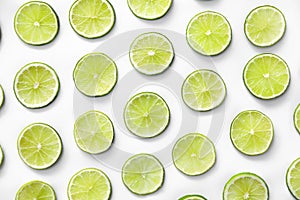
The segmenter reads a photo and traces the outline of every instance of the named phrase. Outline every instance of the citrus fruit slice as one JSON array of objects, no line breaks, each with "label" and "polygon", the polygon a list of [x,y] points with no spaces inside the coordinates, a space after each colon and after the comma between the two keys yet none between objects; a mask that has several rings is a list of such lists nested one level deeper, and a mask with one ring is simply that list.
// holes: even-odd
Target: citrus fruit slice
[{"label": "citrus fruit slice", "polygon": [[296,108],[294,112],[294,125],[295,127],[299,134],[300,132],[300,103]]},{"label": "citrus fruit slice", "polygon": [[286,182],[289,190],[294,197],[299,200],[300,198],[300,158],[299,158],[294,161],[293,162],[289,167],[286,174]]},{"label": "citrus fruit slice", "polygon": [[23,185],[18,191],[16,195],[15,200],[28,200],[32,199],[33,200],[56,200],[56,196],[54,191],[52,187],[48,184],[44,182],[40,181],[32,181]]},{"label": "citrus fruit slice", "polygon": [[181,200],[207,200],[207,199],[200,195],[188,195],[184,196],[178,199]]},{"label": "citrus fruit slice", "polygon": [[5,99],[4,91],[1,85],[0,86],[0,108],[3,106]]}]

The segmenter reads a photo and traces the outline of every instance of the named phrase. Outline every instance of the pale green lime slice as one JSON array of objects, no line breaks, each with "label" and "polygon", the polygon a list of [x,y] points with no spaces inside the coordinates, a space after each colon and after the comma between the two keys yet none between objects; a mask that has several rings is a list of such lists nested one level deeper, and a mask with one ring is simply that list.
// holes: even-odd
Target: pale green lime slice
[{"label": "pale green lime slice", "polygon": [[181,200],[207,200],[207,199],[200,195],[188,195],[184,196],[178,199]]},{"label": "pale green lime slice", "polygon": [[162,17],[167,13],[170,8],[172,4],[172,0],[127,0],[128,4],[129,7],[133,14],[138,17],[143,19],[150,20],[154,20]]},{"label": "pale green lime slice", "polygon": [[289,190],[294,197],[299,200],[300,198],[300,158],[299,158],[294,161],[293,162],[289,167],[286,174],[286,182]]},{"label": "pale green lime slice", "polygon": [[260,6],[252,10],[247,17],[244,25],[244,29],[246,36],[251,43],[257,46],[262,47],[266,47],[271,46],[277,43],[283,36],[285,32],[286,28],[286,23],[285,18],[282,12],[276,8],[268,5],[263,5],[265,6]]},{"label": "pale green lime slice", "polygon": [[285,61],[277,55],[266,53],[268,54],[261,54],[254,57],[248,62],[244,69],[243,76],[244,82],[247,88],[252,94],[258,98],[265,99],[272,99],[284,94],[288,87],[290,82],[290,73],[289,68]]},{"label": "pale green lime slice", "polygon": [[144,195],[150,194],[156,192],[162,185],[164,181],[164,169],[162,165],[158,159],[152,155],[148,154],[137,154],[128,159],[124,164],[122,170],[122,178],[123,182],[128,189],[135,194]]},{"label": "pale green lime slice", "polygon": [[197,133],[191,133],[184,136],[178,140],[174,146],[172,153],[172,156],[175,167],[184,174],[192,176],[200,175],[206,172],[214,166],[216,159],[216,153],[214,145],[207,136]]},{"label": "pale green lime slice", "polygon": [[59,29],[59,25],[58,18],[55,12],[50,5],[44,2],[40,1],[29,1],[21,6],[18,10],[15,16],[14,21],[14,27],[17,34],[20,39],[24,42],[28,44],[35,45],[43,45],[51,42],[55,38],[57,34]]},{"label": "pale green lime slice", "polygon": [[34,169],[45,169],[51,167],[57,161],[61,154],[62,150],[62,143],[60,138],[58,134],[55,129],[46,124],[40,123],[33,123],[23,129],[18,138],[17,145],[19,155],[25,164]]},{"label": "pale green lime slice", "polygon": [[98,38],[103,36],[109,32],[113,28],[115,21],[115,13],[112,5],[106,0],[76,0],[71,7],[69,13],[69,19],[71,26],[76,33],[85,38]]},{"label": "pale green lime slice", "polygon": [[4,91],[1,85],[0,86],[0,108],[3,106],[5,99]]},{"label": "pale green lime slice", "polygon": [[40,181],[32,181],[23,185],[18,191],[16,195],[15,200],[56,200],[56,197],[55,192],[52,187],[48,184],[44,182]]},{"label": "pale green lime slice", "polygon": [[219,13],[211,11],[206,11],[198,14],[191,19],[187,27],[186,34],[188,44],[196,51],[201,54],[209,56],[217,55],[223,52],[229,45],[231,41],[232,35],[231,27],[229,23],[225,17]]},{"label": "pale green lime slice", "polygon": [[41,108],[46,106],[53,102],[57,95],[59,91],[60,85],[58,77],[55,71],[51,67],[46,64],[38,62],[34,62],[26,65],[18,71],[15,77],[14,84],[14,91],[17,98],[19,102],[23,105],[28,108]]},{"label": "pale green lime slice", "polygon": [[169,39],[165,36],[159,33],[152,32],[148,33],[145,33],[138,36],[133,42],[130,47],[129,56],[132,66],[138,71],[146,75],[154,75],[159,74],[163,72],[168,69],[172,62],[174,58],[174,52],[173,47]]},{"label": "pale green lime slice", "polygon": [[216,72],[209,70],[196,70],[187,77],[184,82],[182,88],[182,97],[186,105],[192,109],[198,111],[208,111],[213,109],[221,105],[224,100],[226,96],[226,88],[225,84],[223,80]]},{"label": "pale green lime slice", "polygon": [[115,63],[111,58],[106,55],[102,53],[91,53],[82,57],[78,62],[73,72],[73,78],[76,86],[78,90],[86,96],[97,97],[106,95],[112,91],[117,82],[118,76],[117,67]]},{"label": "pale green lime slice", "polygon": [[124,110],[124,120],[126,125],[130,132],[131,132],[137,136],[145,138],[149,138],[154,137],[162,133],[167,127],[169,123],[170,119],[170,113],[169,108],[167,104],[162,97],[155,93],[149,92],[142,92],[132,97],[127,103]]},{"label": "pale green lime slice", "polygon": [[234,175],[228,182],[227,182],[224,188],[223,195],[223,200],[268,200],[269,198],[269,192],[268,187],[264,180],[256,174],[245,172]]},{"label": "pale green lime slice", "polygon": [[4,159],[4,155],[1,145],[0,147],[0,166],[1,166]]},{"label": "pale green lime slice", "polygon": [[109,149],[113,141],[114,135],[114,130],[113,125],[111,121],[108,116],[103,113],[99,111],[88,111],[77,118],[74,127],[74,135],[76,143],[80,149],[88,153],[93,154],[98,154],[103,152]]},{"label": "pale green lime slice", "polygon": [[273,125],[271,121],[267,116],[260,112],[255,110],[248,110],[240,113],[236,116],[231,125],[230,132],[230,137],[233,144],[236,149],[243,153],[247,155],[259,155],[265,153],[269,148],[272,142],[274,133],[273,132]]},{"label": "pale green lime slice", "polygon": [[105,173],[98,169],[92,168],[88,168],[80,171],[73,175],[69,183],[67,191],[69,200],[109,200],[111,195],[112,187],[111,189],[111,184],[109,179]]},{"label": "pale green lime slice", "polygon": [[300,132],[300,103],[296,108],[294,112],[294,125],[295,127],[299,134]]}]

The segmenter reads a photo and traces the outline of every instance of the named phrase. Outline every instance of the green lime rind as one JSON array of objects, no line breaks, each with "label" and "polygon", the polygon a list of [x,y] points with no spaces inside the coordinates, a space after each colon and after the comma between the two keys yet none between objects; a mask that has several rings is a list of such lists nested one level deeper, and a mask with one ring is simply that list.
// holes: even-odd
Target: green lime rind
[{"label": "green lime rind", "polygon": [[[291,194],[295,199],[300,200],[300,194],[299,190],[300,188],[299,184],[300,178],[300,158],[298,158],[292,162],[288,169],[286,173],[286,183],[289,190]],[[294,178],[295,180],[294,184],[296,184],[296,187],[291,183],[291,175],[292,173],[296,173],[297,174],[295,175],[299,177]],[[295,168],[297,165],[297,169]]]},{"label": "green lime rind", "polygon": [[201,195],[195,195],[197,194],[193,195],[186,195],[178,199],[181,200],[208,200],[206,198]]},{"label": "green lime rind", "polygon": [[[137,195],[141,195],[142,196],[154,193],[158,191],[163,185],[165,176],[165,171],[163,166],[161,162],[154,156],[150,154],[142,153],[141,154],[137,154],[129,158],[124,164],[122,168],[122,179],[123,183],[128,190]],[[139,189],[144,190],[139,192],[136,188],[131,188],[146,178],[150,179],[149,178],[149,177],[153,180],[144,181],[144,183],[153,183],[153,184],[150,189],[148,188],[144,188],[147,186],[142,183],[142,184]],[[146,165],[138,160],[135,164],[130,166],[130,162],[137,159],[142,159],[155,162],[156,163],[151,166],[150,165],[150,169],[147,169],[147,165]],[[126,169],[129,168],[133,168],[131,167],[136,167],[139,169]],[[129,184],[130,179],[134,179]],[[143,170],[141,171],[136,171],[138,170]],[[133,182],[134,180],[134,184],[132,184]]]},{"label": "green lime rind", "polygon": [[299,134],[300,134],[300,105],[299,103],[294,112],[293,118],[294,122],[294,125]]},{"label": "green lime rind", "polygon": [[[249,42],[255,46],[260,47],[269,47],[274,45],[280,41],[283,37],[285,35],[286,29],[286,20],[284,14],[277,8],[273,6],[269,5],[262,5],[264,6],[259,6],[250,11],[250,12],[247,16],[244,23],[244,32]],[[250,36],[247,30],[247,22],[250,18],[252,14],[262,8],[269,8],[277,12],[281,15],[282,19],[282,20],[284,23],[284,28],[277,39],[274,39],[273,41],[266,44],[261,44],[254,41],[253,40]],[[270,20],[270,17],[266,18],[269,20]],[[274,31],[271,32],[274,33]]]},{"label": "green lime rind", "polygon": [[[15,15],[14,20],[14,29],[17,35],[24,43],[35,46],[40,46],[45,45],[50,43],[55,39],[58,34],[60,25],[59,24],[59,19],[57,14],[53,8],[47,3],[42,1],[30,1],[28,2],[23,4],[18,10]],[[52,13],[56,22],[56,29],[55,31],[50,38],[44,41],[36,42],[34,42],[26,40],[18,30],[17,25],[18,15],[19,17],[20,13],[24,7],[28,6],[31,4],[41,4],[45,6],[49,9],[50,13]]]},{"label": "green lime rind", "polygon": [[[258,199],[263,200],[268,200],[269,198],[269,191],[267,183],[259,176],[256,174],[249,172],[241,172],[243,173],[239,173],[231,177],[227,182],[224,187],[223,194],[223,200],[229,200],[233,199],[228,197],[227,198],[228,191],[230,187],[231,185],[232,187],[233,182],[239,179],[241,179],[246,178],[251,179],[252,183],[255,180],[259,182],[261,184],[262,190],[265,190],[264,196],[263,198],[259,197],[256,193],[255,196],[257,198],[251,198],[251,194],[248,193],[249,191],[248,192],[247,190],[247,194],[244,194],[241,198],[245,198],[246,197],[244,195],[247,195],[248,199],[250,200],[254,200]],[[239,192],[243,192],[240,188],[239,191]],[[238,197],[234,197],[232,198],[237,198]],[[260,189],[256,189],[257,190],[259,190]],[[254,188],[254,192],[255,190]]]},{"label": "green lime rind", "polygon": [[54,189],[47,183],[41,181],[35,180],[24,184],[21,187],[18,191],[16,195],[15,200],[27,200],[29,199],[42,200],[46,198],[48,200],[56,200],[56,195]]},{"label": "green lime rind", "polygon": [[4,91],[2,86],[0,84],[0,109],[1,109],[5,102],[5,96]]},{"label": "green lime rind", "polygon": [[4,153],[2,148],[0,145],[0,168],[2,164],[4,159]]},{"label": "green lime rind", "polygon": [[[143,14],[136,11],[131,3],[131,1],[134,1],[132,0],[127,0],[127,2],[128,6],[133,14],[137,17],[144,20],[155,20],[159,19],[163,17],[167,14],[171,7],[173,2],[173,0],[162,0],[160,1],[167,2],[167,4],[164,8],[164,10],[155,16],[149,16],[143,15]],[[141,3],[144,1],[146,3],[150,2],[151,4],[152,2],[148,0],[143,0],[138,2]],[[153,2],[156,4],[157,4],[157,2]]]}]

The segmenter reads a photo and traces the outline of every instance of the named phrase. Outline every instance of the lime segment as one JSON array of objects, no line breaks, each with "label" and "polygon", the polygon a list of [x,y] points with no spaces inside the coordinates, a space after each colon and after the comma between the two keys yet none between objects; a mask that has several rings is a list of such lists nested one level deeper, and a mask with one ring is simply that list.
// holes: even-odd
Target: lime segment
[{"label": "lime segment", "polygon": [[122,171],[122,178],[123,182],[128,189],[135,194],[144,195],[156,192],[162,185],[164,180],[164,169],[162,165],[157,158],[152,155],[148,154],[137,154],[127,160],[123,166]]},{"label": "lime segment", "polygon": [[23,185],[18,191],[16,195],[15,200],[56,200],[56,196],[54,191],[52,187],[48,184],[41,181],[32,181]]},{"label": "lime segment", "polygon": [[200,195],[188,195],[184,196],[178,199],[181,200],[207,200],[207,199]]},{"label": "lime segment", "polygon": [[216,154],[214,144],[205,136],[199,133],[191,133],[184,136],[177,141],[173,149],[172,155],[174,164],[177,169],[183,173],[187,175],[193,176],[200,175],[206,172],[214,166],[216,159]]},{"label": "lime segment", "polygon": [[0,86],[0,108],[3,106],[5,99],[4,91],[1,85]]},{"label": "lime segment", "polygon": [[299,200],[300,198],[300,158],[299,158],[294,161],[293,162],[289,167],[287,171],[286,178],[286,182],[289,189],[289,190],[294,197]]},{"label": "lime segment", "polygon": [[300,132],[300,103],[296,108],[294,112],[294,123],[295,127],[299,134]]}]

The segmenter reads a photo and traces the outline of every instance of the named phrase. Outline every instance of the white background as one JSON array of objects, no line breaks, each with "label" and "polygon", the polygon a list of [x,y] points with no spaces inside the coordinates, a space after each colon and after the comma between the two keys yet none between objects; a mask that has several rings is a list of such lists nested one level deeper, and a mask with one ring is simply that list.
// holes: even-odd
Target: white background
[{"label": "white background", "polygon": [[[87,40],[77,36],[71,28],[68,21],[68,12],[73,0],[47,0],[56,11],[60,19],[60,32],[54,42],[42,47],[33,47],[23,44],[16,35],[13,28],[13,19],[15,13],[25,0],[0,0],[0,23],[2,34],[0,45],[0,82],[5,90],[6,100],[4,107],[0,110],[0,141],[5,153],[5,161],[0,170],[0,200],[14,200],[15,194],[20,186],[28,181],[35,179],[42,180],[52,185],[56,192],[59,200],[67,199],[66,191],[68,182],[71,176],[80,169],[88,167],[98,167],[107,173],[111,180],[113,188],[112,200],[130,199],[172,200],[189,193],[199,193],[212,200],[221,199],[223,187],[227,180],[236,173],[244,171],[250,171],[261,175],[269,185],[271,200],[284,200],[293,199],[288,190],[285,183],[285,176],[286,170],[290,163],[300,155],[300,137],[294,128],[292,118],[294,109],[300,101],[299,84],[300,68],[300,59],[298,47],[300,46],[300,0],[250,0],[213,0],[209,1],[193,0],[175,0],[171,9],[165,17],[156,21],[146,21],[136,18],[130,11],[125,0],[110,0],[116,11],[117,20],[113,30],[105,37],[94,40]],[[201,176],[195,177],[188,177],[178,172],[173,165],[166,167],[166,178],[162,189],[152,195],[141,197],[131,194],[122,184],[120,173],[105,166],[77,148],[73,138],[73,125],[74,121],[73,106],[74,87],[72,77],[72,71],[78,59],[85,54],[91,52],[104,41],[120,33],[139,28],[161,28],[173,30],[184,34],[187,23],[197,13],[206,10],[212,10],[220,12],[228,18],[233,30],[233,39],[230,47],[222,54],[211,59],[226,83],[229,95],[223,105],[226,109],[225,117],[219,139],[216,143],[217,155],[217,162],[213,169]],[[242,80],[242,70],[247,61],[257,53],[271,52],[279,55],[286,60],[290,67],[292,78],[290,87],[284,96],[272,101],[264,101],[256,99],[247,92]],[[24,108],[15,98],[12,87],[14,77],[19,68],[32,61],[42,61],[49,64],[57,71],[61,82],[61,90],[55,102],[47,108],[35,111]],[[20,132],[26,125],[39,121],[49,123],[60,133],[64,146],[63,154],[56,165],[47,170],[37,171],[29,168],[21,161],[18,155],[16,145],[17,138]],[[246,109],[257,109],[265,113],[272,119],[275,129],[275,136],[272,146],[266,154],[256,157],[246,157],[233,148],[229,136],[229,127],[232,120],[239,112]],[[272,4],[284,12],[287,22],[287,32],[281,42],[270,48],[258,48],[251,45],[243,34],[243,21],[251,9],[264,4]],[[130,67],[128,63],[123,67]]]}]

